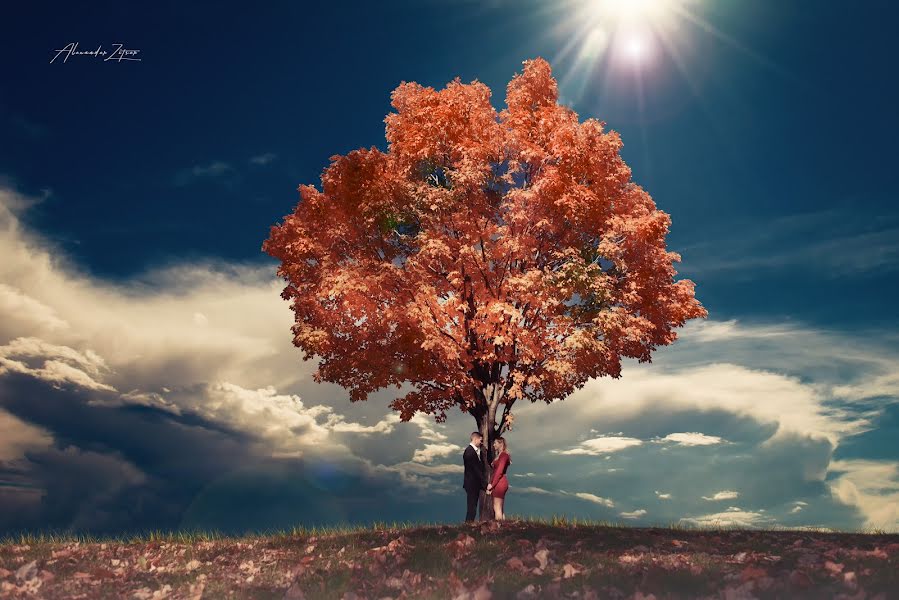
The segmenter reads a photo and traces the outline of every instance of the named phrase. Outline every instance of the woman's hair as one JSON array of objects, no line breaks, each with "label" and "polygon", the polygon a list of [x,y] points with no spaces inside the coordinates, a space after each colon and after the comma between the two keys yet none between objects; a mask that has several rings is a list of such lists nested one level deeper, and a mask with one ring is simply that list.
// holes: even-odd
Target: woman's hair
[{"label": "woman's hair", "polygon": [[506,451],[507,450],[507,446],[505,438],[501,436],[497,437],[495,441],[499,442],[502,446],[502,451]]}]

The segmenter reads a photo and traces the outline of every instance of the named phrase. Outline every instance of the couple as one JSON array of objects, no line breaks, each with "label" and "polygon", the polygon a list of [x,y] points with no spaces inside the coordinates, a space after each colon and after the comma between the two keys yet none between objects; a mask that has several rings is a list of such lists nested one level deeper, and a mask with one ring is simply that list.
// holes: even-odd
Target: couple
[{"label": "couple", "polygon": [[504,498],[509,486],[505,473],[511,461],[507,451],[506,442],[503,437],[496,438],[493,445],[496,458],[491,464],[493,468],[492,482],[487,483],[484,463],[481,458],[482,446],[482,435],[477,432],[472,432],[470,436],[470,443],[466,448],[463,455],[464,471],[464,480],[463,487],[467,493],[467,511],[465,521],[473,521],[481,490],[486,489],[487,494],[493,496],[494,516],[496,520],[504,520]]}]

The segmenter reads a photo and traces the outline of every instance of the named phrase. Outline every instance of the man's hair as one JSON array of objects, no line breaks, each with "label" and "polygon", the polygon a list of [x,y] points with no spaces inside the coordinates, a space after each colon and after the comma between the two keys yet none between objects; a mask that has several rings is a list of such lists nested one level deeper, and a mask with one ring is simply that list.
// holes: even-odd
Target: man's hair
[{"label": "man's hair", "polygon": [[481,437],[483,436],[479,433],[481,432],[473,431],[470,436],[470,440],[471,440],[476,436]]}]

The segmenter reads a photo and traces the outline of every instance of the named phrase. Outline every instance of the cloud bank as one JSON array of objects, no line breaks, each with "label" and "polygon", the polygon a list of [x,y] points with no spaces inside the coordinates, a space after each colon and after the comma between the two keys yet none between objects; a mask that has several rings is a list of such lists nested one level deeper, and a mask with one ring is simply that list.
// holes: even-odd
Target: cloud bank
[{"label": "cloud bank", "polygon": [[[374,394],[367,402],[351,403],[340,387],[312,382],[313,362],[303,362],[291,341],[292,314],[281,297],[274,265],[229,263],[213,259],[148,270],[118,282],[89,277],[58,248],[22,223],[20,215],[39,201],[3,187],[0,191],[0,390],[0,530],[57,528],[96,532],[199,527],[236,531],[303,524],[403,520],[462,521],[461,456],[474,420],[459,412],[442,425],[420,415],[403,424],[387,407],[396,390]],[[658,350],[651,364],[625,363],[620,380],[596,379],[556,405],[515,405],[516,428],[506,436],[515,461],[507,504],[508,513],[665,523],[859,527],[899,530],[897,467],[899,459],[877,435],[888,429],[899,386],[896,340],[875,332],[839,333],[792,323],[690,322],[673,346]],[[739,500],[724,511],[709,503]],[[213,176],[207,167],[191,177]]]}]

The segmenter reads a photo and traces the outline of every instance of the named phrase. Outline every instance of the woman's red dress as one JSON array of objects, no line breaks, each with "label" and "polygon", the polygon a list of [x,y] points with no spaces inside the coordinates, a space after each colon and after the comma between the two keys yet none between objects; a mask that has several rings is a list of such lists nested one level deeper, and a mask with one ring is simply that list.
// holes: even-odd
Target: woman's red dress
[{"label": "woman's red dress", "polygon": [[492,464],[494,470],[491,482],[492,486],[491,494],[497,498],[503,499],[509,487],[507,478],[505,474],[509,464],[511,464],[510,456],[507,452],[503,451],[497,457]]}]

